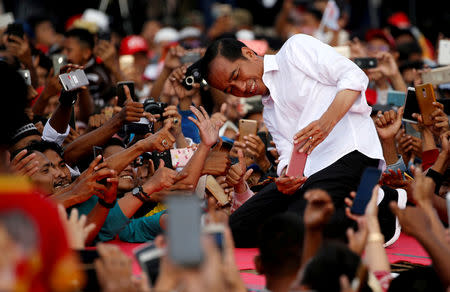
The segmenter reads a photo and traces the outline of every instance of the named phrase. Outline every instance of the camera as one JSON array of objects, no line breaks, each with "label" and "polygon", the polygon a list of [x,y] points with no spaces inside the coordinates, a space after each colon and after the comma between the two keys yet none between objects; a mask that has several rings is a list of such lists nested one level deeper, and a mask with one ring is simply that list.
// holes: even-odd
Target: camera
[{"label": "camera", "polygon": [[185,76],[186,76],[182,83],[182,84],[187,90],[191,90],[194,83],[198,83],[203,87],[207,85],[207,83],[203,77],[200,71],[198,63],[202,60],[200,60],[195,63],[189,67],[187,68]]},{"label": "camera", "polygon": [[168,105],[167,103],[161,102],[157,102],[152,98],[148,98],[150,99],[146,99],[143,104],[144,108],[144,112],[145,111],[153,115],[159,114],[160,116],[157,121],[161,121],[165,119],[164,118],[162,114],[164,113],[165,109]]}]

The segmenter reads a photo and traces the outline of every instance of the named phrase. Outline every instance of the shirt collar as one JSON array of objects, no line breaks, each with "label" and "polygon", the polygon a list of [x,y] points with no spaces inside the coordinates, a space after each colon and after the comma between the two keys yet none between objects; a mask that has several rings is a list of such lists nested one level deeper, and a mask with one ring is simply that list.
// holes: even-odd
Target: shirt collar
[{"label": "shirt collar", "polygon": [[277,65],[276,59],[276,55],[265,55],[264,58],[264,73],[271,71],[275,71],[279,70],[278,63]]}]

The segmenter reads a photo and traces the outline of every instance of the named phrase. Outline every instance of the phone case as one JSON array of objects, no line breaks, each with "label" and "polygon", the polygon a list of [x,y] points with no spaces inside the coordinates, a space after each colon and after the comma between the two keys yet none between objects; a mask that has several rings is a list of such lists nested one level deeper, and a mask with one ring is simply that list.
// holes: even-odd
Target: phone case
[{"label": "phone case", "polygon": [[298,177],[303,177],[305,165],[306,165],[307,157],[308,155],[305,153],[299,153],[298,150],[304,145],[294,145],[291,155],[290,161],[287,168],[286,174],[287,176]]},{"label": "phone case", "polygon": [[255,120],[241,119],[239,121],[239,141],[243,141],[244,140],[244,136],[246,136],[250,134],[256,135],[257,131],[257,123]]},{"label": "phone case", "polygon": [[424,125],[431,125],[432,123],[431,114],[435,109],[435,108],[432,103],[436,101],[436,100],[432,84],[429,83],[425,84],[415,86],[417,99],[422,116],[423,120]]},{"label": "phone case", "polygon": [[187,148],[170,149],[170,150],[172,165],[174,168],[186,166],[188,162],[191,158],[193,155],[195,151],[193,148],[191,148],[185,147]]},{"label": "phone case", "polygon": [[206,184],[206,189],[217,199],[218,203],[222,206],[224,206],[229,203],[229,200],[228,195],[226,195],[223,189],[220,185],[212,175],[208,175],[207,177]]},{"label": "phone case", "polygon": [[366,207],[371,198],[373,189],[378,182],[380,178],[381,174],[381,170],[373,167],[367,167],[364,171],[360,182],[358,188],[357,193],[352,206],[351,211],[353,214],[364,215]]}]

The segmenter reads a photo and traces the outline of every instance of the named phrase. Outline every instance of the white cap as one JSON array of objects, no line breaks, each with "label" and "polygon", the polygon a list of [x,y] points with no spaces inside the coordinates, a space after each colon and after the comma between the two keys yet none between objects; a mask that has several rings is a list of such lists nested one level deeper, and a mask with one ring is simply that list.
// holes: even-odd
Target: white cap
[{"label": "white cap", "polygon": [[194,27],[188,26],[190,27],[186,27],[179,31],[179,39],[182,40],[188,38],[198,38],[201,36],[201,32],[200,29]]},{"label": "white cap", "polygon": [[156,43],[165,42],[163,41],[169,42],[173,42],[178,41],[179,37],[179,35],[178,31],[173,28],[169,27],[164,27],[166,28],[161,28],[156,34],[154,38],[154,42]]},{"label": "white cap", "polygon": [[254,32],[250,30],[244,29],[242,29],[236,32],[236,38],[240,40],[254,40],[255,38]]},{"label": "white cap", "polygon": [[148,64],[144,72],[144,77],[149,80],[156,80],[158,77],[160,73],[159,67],[158,64]]},{"label": "white cap", "polygon": [[109,31],[109,20],[107,15],[101,11],[99,10],[89,8],[85,10],[81,18],[83,20],[90,22],[92,22],[96,24],[100,31]]}]

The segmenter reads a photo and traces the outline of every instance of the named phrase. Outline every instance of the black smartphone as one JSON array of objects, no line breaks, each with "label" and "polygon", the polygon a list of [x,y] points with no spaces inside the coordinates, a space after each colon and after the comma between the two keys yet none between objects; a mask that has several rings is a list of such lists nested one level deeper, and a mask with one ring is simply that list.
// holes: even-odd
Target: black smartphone
[{"label": "black smartphone", "polygon": [[368,58],[355,58],[354,61],[356,65],[362,69],[376,68],[378,65],[377,59],[376,58],[372,58],[366,57]]},{"label": "black smartphone", "polygon": [[139,135],[145,135],[149,133],[153,133],[153,123],[147,123],[149,124],[141,123],[128,123],[130,124],[126,124],[123,126],[124,132],[128,135],[132,134]]},{"label": "black smartphone", "polygon": [[132,101],[136,101],[135,92],[134,82],[132,81],[120,81],[122,82],[118,82],[116,86],[117,88],[118,104],[116,104],[122,108],[126,100],[126,96],[124,90],[124,86],[125,84],[128,88],[130,92],[131,98],[134,100]]},{"label": "black smartphone", "polygon": [[98,280],[96,271],[94,263],[96,259],[100,257],[96,249],[85,249],[81,250],[75,250],[79,256],[82,265],[82,269],[86,276],[86,283],[82,291],[100,291],[100,286]]},{"label": "black smartphone", "polygon": [[353,204],[350,211],[354,214],[363,215],[365,212],[366,207],[370,200],[372,196],[372,191],[375,186],[378,182],[380,178],[381,174],[381,170],[377,168],[371,167],[367,167],[364,171],[360,182],[358,188],[355,199],[353,200]]},{"label": "black smartphone", "polygon": [[[98,146],[93,146],[94,159],[100,155],[102,156],[100,162],[98,163],[102,163],[104,160],[103,148]],[[100,183],[98,184],[106,185],[107,183],[107,178],[104,178],[96,182]]]},{"label": "black smartphone", "polygon": [[149,242],[137,248],[133,251],[136,258],[141,268],[147,275],[152,287],[155,284],[159,275],[160,259],[165,253],[165,250],[157,247],[151,242]]},{"label": "black smartphone", "polygon": [[167,201],[168,211],[169,212],[167,233],[168,237],[168,255],[173,262],[183,267],[198,267],[202,262],[204,257],[201,242],[201,205],[199,200],[196,195],[176,194],[168,197]]},{"label": "black smartphone", "polygon": [[[13,35],[23,39],[24,37],[24,32],[23,25],[19,23],[10,23],[7,27],[7,28],[4,34],[10,36],[8,35]],[[8,37],[8,41],[13,41],[13,40]]]},{"label": "black smartphone", "polygon": [[170,149],[162,152],[155,151],[151,152],[150,158],[153,162],[155,170],[159,168],[160,160],[163,160],[164,162],[165,167],[173,169],[171,151],[170,153]]},{"label": "black smartphone", "polygon": [[406,122],[417,124],[418,123],[416,119],[412,116],[413,113],[417,113],[420,114],[420,110],[416,95],[416,92],[414,87],[408,87],[405,104],[405,107],[403,116],[402,120]]}]

